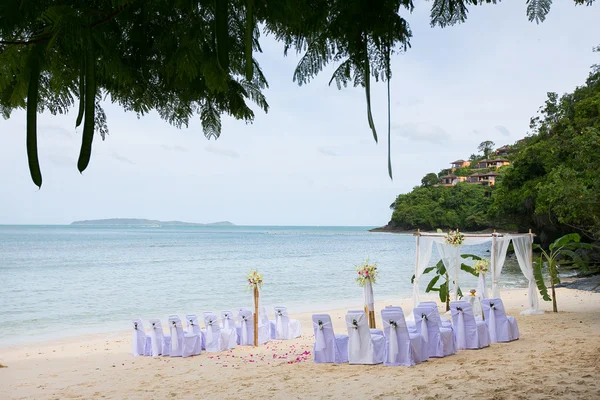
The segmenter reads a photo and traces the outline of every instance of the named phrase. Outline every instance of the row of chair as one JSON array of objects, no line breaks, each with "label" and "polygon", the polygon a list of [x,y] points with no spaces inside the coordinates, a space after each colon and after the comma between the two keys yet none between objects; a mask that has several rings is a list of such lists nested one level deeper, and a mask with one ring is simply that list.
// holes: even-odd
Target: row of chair
[{"label": "row of chair", "polygon": [[[151,327],[149,334],[146,334],[143,323],[139,318],[132,321],[133,330],[132,335],[132,355],[137,356],[155,356],[187,357],[201,354],[202,350],[209,352],[217,352],[234,348],[238,345],[254,345],[254,317],[251,311],[245,307],[238,310],[236,323],[232,311],[223,311],[219,320],[216,314],[209,312],[204,312],[204,329],[201,329],[197,316],[193,314],[185,315],[188,330],[184,330],[181,319],[176,315],[169,316],[168,321],[169,334],[165,334],[160,319],[149,319]],[[263,344],[272,339],[285,340],[297,338],[301,335],[301,326],[298,320],[290,319],[286,307],[275,307],[275,320],[269,320],[265,306],[259,309],[258,338],[259,344]]]},{"label": "row of chair", "polygon": [[387,366],[411,366],[427,360],[431,357],[443,357],[454,354],[458,350],[483,348],[497,342],[508,342],[519,338],[518,326],[514,317],[506,316],[503,304],[501,299],[482,299],[482,306],[485,320],[475,319],[470,303],[466,301],[450,302],[452,321],[440,316],[435,302],[422,302],[413,311],[414,321],[407,321],[401,307],[387,307],[381,311],[383,330],[369,328],[365,312],[361,310],[348,312],[345,319],[348,334],[334,334],[331,319],[328,314],[315,314],[312,318],[315,336],[314,353],[314,363],[383,364]]}]

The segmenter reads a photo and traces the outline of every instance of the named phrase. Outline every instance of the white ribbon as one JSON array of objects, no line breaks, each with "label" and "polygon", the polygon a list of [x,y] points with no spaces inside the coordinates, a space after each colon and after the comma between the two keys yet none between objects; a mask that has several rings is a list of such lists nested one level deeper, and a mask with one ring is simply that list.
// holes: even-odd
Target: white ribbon
[{"label": "white ribbon", "polygon": [[229,320],[229,315],[227,314],[224,315],[223,325],[224,329],[228,330],[230,329]]},{"label": "white ribbon", "polygon": [[423,337],[425,342],[428,343],[428,329],[426,316],[423,316],[421,322],[421,333]]},{"label": "white ribbon", "polygon": [[242,345],[246,345],[248,344],[247,331],[247,323],[246,319],[242,318],[241,325],[241,330],[242,336],[241,343]]},{"label": "white ribbon", "polygon": [[154,357],[158,356],[162,349],[160,348],[159,347],[158,341],[155,324],[152,324],[152,329],[150,333],[151,338],[152,350],[152,356]]},{"label": "white ribbon", "polygon": [[388,358],[388,362],[390,363],[394,363],[396,355],[398,352],[398,344],[396,328],[396,324],[391,324],[390,322],[389,329],[389,337]]},{"label": "white ribbon", "polygon": [[489,319],[488,324],[490,337],[490,341],[493,343],[497,343],[496,331],[495,312],[494,308],[490,303]]},{"label": "white ribbon", "polygon": [[462,310],[458,310],[458,321],[457,338],[458,350],[466,349],[466,342],[465,327],[463,311]]},{"label": "white ribbon", "polygon": [[210,344],[212,345],[213,341],[213,337],[212,322],[209,321],[209,324],[207,324],[206,342],[207,346]]},{"label": "white ribbon", "polygon": [[175,323],[172,323],[171,326],[170,330],[171,334],[171,341],[172,347],[171,347],[174,352],[177,352],[179,349],[178,333],[177,330]]},{"label": "white ribbon", "polygon": [[320,320],[320,324],[315,324],[317,329],[316,332],[315,351],[323,351],[326,347],[326,343],[324,334],[323,330],[325,325],[329,325],[328,321],[325,323],[321,321]]},{"label": "white ribbon", "polygon": [[349,341],[349,360],[357,360],[361,358],[361,344],[360,335],[358,330],[353,324],[352,327],[349,331],[351,337]]},{"label": "white ribbon", "polygon": [[368,309],[368,311],[374,311],[374,300],[372,284],[370,279],[367,279],[364,288],[364,302]]}]

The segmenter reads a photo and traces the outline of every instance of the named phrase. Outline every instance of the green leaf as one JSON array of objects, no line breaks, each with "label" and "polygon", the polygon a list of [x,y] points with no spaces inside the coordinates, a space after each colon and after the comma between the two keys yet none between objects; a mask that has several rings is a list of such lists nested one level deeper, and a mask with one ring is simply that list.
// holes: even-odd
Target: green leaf
[{"label": "green leaf", "polygon": [[465,259],[469,258],[476,261],[478,260],[482,260],[482,258],[476,255],[472,254],[461,254],[461,257]]},{"label": "green leaf", "polygon": [[548,293],[548,290],[544,282],[542,271],[543,261],[540,257],[539,262],[534,263],[533,268],[534,276],[539,292],[542,297],[544,301],[550,301],[552,300]]},{"label": "green leaf", "polygon": [[444,303],[445,303],[447,298],[448,298],[448,283],[447,281],[440,285],[439,290],[439,297],[441,302]]},{"label": "green leaf", "polygon": [[425,291],[427,293],[429,293],[438,281],[440,277],[441,276],[437,275],[433,277],[433,278],[429,283]]},{"label": "green leaf", "polygon": [[462,270],[471,274],[476,277],[478,276],[477,272],[475,272],[474,268],[466,264],[461,264],[461,270]]},{"label": "green leaf", "polygon": [[95,120],[96,82],[95,46],[93,40],[91,26],[86,31],[86,75],[85,79],[86,83],[85,108],[85,117],[82,136],[82,142],[77,166],[80,173],[86,169],[89,163],[91,155],[94,132]]},{"label": "green leaf", "polygon": [[27,118],[26,135],[26,145],[30,174],[35,185],[41,188],[42,183],[42,177],[39,164],[37,142],[37,112],[39,91],[38,91],[40,75],[40,65],[39,58],[41,53],[35,49],[31,54],[32,59],[27,96],[27,107],[26,114]]},{"label": "green leaf", "polygon": [[557,239],[552,243],[549,246],[550,251],[552,251],[557,247],[562,247],[566,245],[571,242],[576,242],[577,244],[580,240],[580,235],[576,233],[572,233],[563,236]]}]

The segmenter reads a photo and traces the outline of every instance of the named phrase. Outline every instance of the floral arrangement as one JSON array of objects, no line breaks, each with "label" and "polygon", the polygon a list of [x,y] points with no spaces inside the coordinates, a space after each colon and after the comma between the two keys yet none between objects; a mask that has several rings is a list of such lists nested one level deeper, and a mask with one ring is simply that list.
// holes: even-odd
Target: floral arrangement
[{"label": "floral arrangement", "polygon": [[397,322],[393,320],[390,320],[389,323],[390,327],[395,329],[396,327],[397,329]]},{"label": "floral arrangement", "polygon": [[248,287],[249,289],[253,289],[256,287],[261,288],[263,283],[263,275],[257,272],[256,270],[252,269],[248,275],[247,277],[248,283]]},{"label": "floral arrangement", "polygon": [[352,323],[353,328],[357,330],[359,327],[356,319],[354,319],[353,318]]},{"label": "floral arrangement", "polygon": [[487,259],[481,259],[476,261],[474,268],[475,272],[479,274],[484,274],[488,272],[489,268],[489,260]]},{"label": "floral arrangement", "polygon": [[324,328],[322,320],[318,320],[318,326],[319,330],[323,330]]},{"label": "floral arrangement", "polygon": [[473,296],[477,295],[476,294],[476,290],[475,289],[471,289],[470,291],[470,295]]},{"label": "floral arrangement", "polygon": [[450,245],[457,246],[462,245],[465,239],[464,235],[457,230],[458,231],[449,231],[445,238],[445,243]]},{"label": "floral arrangement", "polygon": [[375,283],[378,276],[378,272],[376,264],[370,264],[368,259],[364,264],[356,266],[356,268],[358,275],[356,279],[357,284],[362,287],[366,286],[366,285],[369,280],[373,285]]}]

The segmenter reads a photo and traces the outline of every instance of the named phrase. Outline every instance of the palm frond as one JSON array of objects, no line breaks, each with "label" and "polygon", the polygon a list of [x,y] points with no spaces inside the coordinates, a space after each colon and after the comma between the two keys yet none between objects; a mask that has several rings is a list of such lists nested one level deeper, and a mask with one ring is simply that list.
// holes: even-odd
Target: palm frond
[{"label": "palm frond", "polygon": [[527,4],[526,12],[530,22],[534,21],[538,24],[542,22],[546,19],[546,16],[549,12],[552,4],[552,0],[527,0],[526,4]]}]

